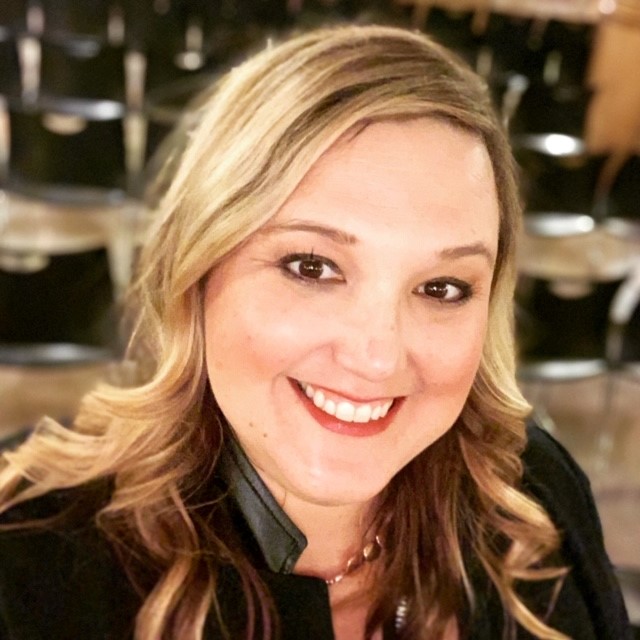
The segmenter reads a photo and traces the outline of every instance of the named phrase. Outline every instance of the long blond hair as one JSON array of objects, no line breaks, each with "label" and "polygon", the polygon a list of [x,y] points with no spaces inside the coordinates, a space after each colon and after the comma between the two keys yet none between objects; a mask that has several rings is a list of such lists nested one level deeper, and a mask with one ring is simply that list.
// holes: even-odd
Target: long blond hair
[{"label": "long blond hair", "polygon": [[262,51],[225,75],[201,101],[166,193],[160,202],[150,237],[142,252],[134,294],[138,315],[132,338],[132,354],[146,364],[145,382],[127,389],[104,385],[86,397],[72,430],[45,419],[22,447],[4,455],[6,463],[0,474],[0,503],[3,508],[52,490],[108,477],[114,483],[110,502],[98,513],[97,523],[109,536],[134,550],[126,562],[144,562],[156,570],[136,622],[136,638],[148,640],[164,637],[200,640],[208,611],[219,613],[215,582],[221,564],[233,563],[242,576],[250,611],[247,637],[252,637],[260,619],[265,638],[275,633],[274,616],[256,573],[236,548],[204,523],[190,498],[212,473],[224,438],[223,421],[206,382],[202,312],[203,282],[210,271],[276,213],[317,159],[351,127],[369,122],[426,117],[439,118],[480,138],[486,146],[492,162],[500,209],[499,244],[491,297],[489,326],[479,370],[462,414],[450,431],[402,470],[384,491],[378,519],[387,526],[385,537],[391,550],[384,562],[385,577],[374,597],[367,628],[369,633],[392,615],[394,603],[405,597],[410,614],[403,632],[407,638],[438,638],[467,602],[473,605],[473,591],[464,559],[473,552],[493,582],[511,618],[540,638],[564,639],[530,611],[515,591],[515,581],[557,578],[562,570],[539,567],[558,545],[558,534],[543,509],[517,489],[522,470],[519,456],[524,446],[524,418],[529,409],[516,387],[511,308],[515,278],[514,251],[520,213],[514,165],[506,138],[493,112],[487,87],[462,62],[424,36],[390,26],[344,26],[312,31]]}]

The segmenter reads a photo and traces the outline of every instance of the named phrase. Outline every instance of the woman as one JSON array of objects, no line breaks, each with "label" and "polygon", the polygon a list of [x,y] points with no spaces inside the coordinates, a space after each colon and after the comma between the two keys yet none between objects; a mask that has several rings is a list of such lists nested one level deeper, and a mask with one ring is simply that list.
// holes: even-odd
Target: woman
[{"label": "woman", "polygon": [[203,102],[141,258],[133,352],[147,365],[146,382],[129,389],[103,387],[87,397],[71,431],[45,421],[25,444],[8,454],[0,481],[5,530],[0,541],[3,637],[118,638],[487,638],[622,638],[628,633],[623,605],[609,565],[586,481],[565,452],[544,433],[523,426],[529,409],[515,385],[511,323],[515,242],[519,213],[513,161],[483,83],[450,55],[423,36],[391,27],[320,29],[266,50],[230,72]]}]

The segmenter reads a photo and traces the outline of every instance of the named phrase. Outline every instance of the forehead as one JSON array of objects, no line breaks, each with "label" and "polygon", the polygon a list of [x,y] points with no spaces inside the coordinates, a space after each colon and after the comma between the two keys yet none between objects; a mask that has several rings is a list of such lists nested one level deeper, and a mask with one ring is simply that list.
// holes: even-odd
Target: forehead
[{"label": "forehead", "polygon": [[354,232],[387,228],[389,232],[401,230],[408,243],[414,233],[422,233],[424,241],[439,234],[441,242],[457,241],[462,233],[466,239],[497,243],[499,209],[494,175],[490,158],[485,146],[479,137],[461,128],[435,118],[420,118],[415,120],[379,122],[348,132],[316,162],[272,221],[276,224],[303,217],[318,222],[324,222]]}]

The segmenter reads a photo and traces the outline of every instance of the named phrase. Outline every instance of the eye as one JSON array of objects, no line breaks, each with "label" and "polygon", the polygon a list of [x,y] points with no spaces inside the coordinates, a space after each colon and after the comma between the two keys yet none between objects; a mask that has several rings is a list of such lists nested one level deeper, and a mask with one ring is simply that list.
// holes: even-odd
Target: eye
[{"label": "eye", "polygon": [[279,264],[287,273],[299,279],[308,281],[342,282],[344,279],[335,263],[328,259],[321,256],[317,256],[312,254],[292,254],[284,257]]},{"label": "eye", "polygon": [[456,279],[443,279],[439,280],[434,280],[424,283],[417,288],[416,292],[421,295],[438,300],[439,302],[450,303],[462,302],[471,296],[472,291],[471,287],[468,283],[460,281]]}]

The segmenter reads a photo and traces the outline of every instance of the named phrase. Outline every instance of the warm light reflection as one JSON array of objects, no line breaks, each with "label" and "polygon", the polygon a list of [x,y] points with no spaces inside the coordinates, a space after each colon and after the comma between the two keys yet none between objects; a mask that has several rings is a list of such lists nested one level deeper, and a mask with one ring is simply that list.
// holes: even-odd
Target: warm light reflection
[{"label": "warm light reflection", "polygon": [[574,137],[562,134],[549,134],[545,136],[543,144],[545,151],[549,154],[555,156],[567,156],[576,155],[582,152],[584,147],[582,140]]},{"label": "warm light reflection", "polygon": [[603,15],[610,15],[614,13],[617,7],[617,3],[616,0],[600,0],[598,8],[600,13]]}]

